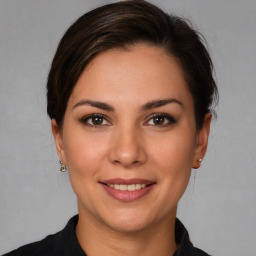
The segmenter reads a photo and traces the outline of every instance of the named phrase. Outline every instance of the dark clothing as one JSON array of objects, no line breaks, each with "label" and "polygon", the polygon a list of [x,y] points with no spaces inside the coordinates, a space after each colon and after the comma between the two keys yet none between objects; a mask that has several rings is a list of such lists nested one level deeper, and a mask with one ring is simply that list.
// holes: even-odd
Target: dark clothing
[{"label": "dark clothing", "polygon": [[[71,218],[65,228],[61,231],[53,235],[49,235],[44,239],[40,241],[23,246],[18,249],[11,252],[3,255],[4,256],[86,256],[85,252],[83,251],[78,242],[76,235],[75,230],[78,220],[78,215]],[[189,236],[187,231],[181,222],[176,218],[175,229],[175,236],[177,244],[180,244],[178,249],[173,256],[210,256],[201,250],[194,247],[193,246],[189,239]]]}]

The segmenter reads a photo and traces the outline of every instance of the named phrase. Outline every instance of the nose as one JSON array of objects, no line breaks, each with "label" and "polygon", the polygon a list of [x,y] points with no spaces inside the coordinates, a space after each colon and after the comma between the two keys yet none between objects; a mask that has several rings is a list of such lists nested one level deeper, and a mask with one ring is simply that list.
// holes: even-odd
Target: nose
[{"label": "nose", "polygon": [[113,139],[111,145],[110,160],[113,164],[123,166],[121,167],[128,168],[133,168],[133,167],[141,165],[147,161],[146,145],[145,144],[143,140],[143,136],[141,136],[137,130],[131,128],[129,129],[124,129],[120,130],[114,134]]}]

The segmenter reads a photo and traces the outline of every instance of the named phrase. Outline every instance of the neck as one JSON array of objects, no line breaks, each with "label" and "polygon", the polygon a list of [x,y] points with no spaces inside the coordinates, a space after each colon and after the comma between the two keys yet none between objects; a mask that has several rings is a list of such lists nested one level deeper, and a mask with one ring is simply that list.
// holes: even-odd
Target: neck
[{"label": "neck", "polygon": [[76,234],[80,245],[87,255],[92,256],[104,255],[121,256],[126,256],[130,255],[137,256],[151,256],[155,255],[162,256],[172,256],[177,249],[177,245],[175,241],[175,216],[168,217],[163,221],[156,223],[150,227],[140,230],[132,232],[123,232],[117,231],[88,216],[85,215],[79,210],[79,218],[76,230]]}]

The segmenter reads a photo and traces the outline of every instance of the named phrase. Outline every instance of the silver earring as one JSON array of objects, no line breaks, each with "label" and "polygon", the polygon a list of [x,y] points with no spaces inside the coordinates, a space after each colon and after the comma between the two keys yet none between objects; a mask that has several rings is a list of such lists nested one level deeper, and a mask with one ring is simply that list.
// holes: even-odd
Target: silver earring
[{"label": "silver earring", "polygon": [[61,172],[66,172],[67,171],[67,167],[65,166],[61,160],[59,162],[61,166],[60,169]]},{"label": "silver earring", "polygon": [[201,163],[202,162],[202,158],[200,158],[197,160]]}]

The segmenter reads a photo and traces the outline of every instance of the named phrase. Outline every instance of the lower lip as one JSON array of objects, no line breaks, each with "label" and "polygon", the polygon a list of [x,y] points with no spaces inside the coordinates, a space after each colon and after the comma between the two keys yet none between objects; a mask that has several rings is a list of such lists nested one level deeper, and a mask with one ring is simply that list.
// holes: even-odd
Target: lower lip
[{"label": "lower lip", "polygon": [[150,185],[150,186],[133,191],[123,191],[112,188],[106,185],[102,184],[105,190],[106,190],[109,195],[118,200],[124,202],[131,202],[139,199],[145,196],[146,195],[153,189],[154,185],[155,184]]}]

